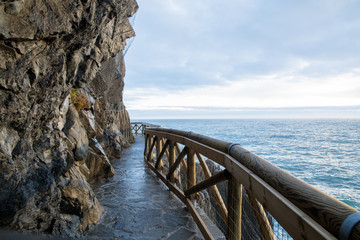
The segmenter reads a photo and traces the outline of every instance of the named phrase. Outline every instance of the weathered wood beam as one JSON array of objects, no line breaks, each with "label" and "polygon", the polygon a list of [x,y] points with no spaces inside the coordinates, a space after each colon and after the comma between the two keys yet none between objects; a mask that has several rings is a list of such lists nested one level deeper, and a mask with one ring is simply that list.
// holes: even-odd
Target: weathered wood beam
[{"label": "weathered wood beam", "polygon": [[162,150],[160,154],[158,156],[155,166],[156,169],[159,169],[159,166],[161,162],[161,160],[169,144],[169,140],[167,140],[162,148]]},{"label": "weathered wood beam", "polygon": [[217,173],[211,177],[206,179],[203,181],[192,187],[188,189],[184,192],[185,196],[190,196],[190,195],[198,192],[208,188],[219,183],[229,179],[231,178],[231,174],[225,169]]},{"label": "weathered wood beam", "polygon": [[[175,162],[175,142],[170,140],[169,147],[169,153],[168,157],[169,165],[169,172],[170,170],[170,169],[173,165]],[[169,175],[169,181],[172,182],[173,182],[176,177],[174,173],[176,172],[174,172]]]},{"label": "weathered wood beam", "polygon": [[147,154],[147,153],[149,146],[149,134],[146,134],[145,137],[145,141],[144,154],[144,158]]},{"label": "weathered wood beam", "polygon": [[152,143],[150,149],[149,147],[149,151],[147,157],[147,161],[151,161],[152,159],[151,160],[152,156],[152,152],[154,147],[155,146],[157,137],[155,136],[153,139],[151,136],[149,140],[152,140]]},{"label": "weathered wood beam", "polygon": [[180,154],[173,165],[170,168],[168,173],[166,177],[169,181],[171,176],[172,175],[183,159],[187,153],[188,152],[188,148],[186,146],[181,152]]},{"label": "weathered wood beam", "polygon": [[231,157],[229,156],[225,161],[225,166],[232,174],[233,178],[235,178],[244,185],[245,189],[249,189],[253,194],[254,196],[276,220],[290,235],[294,239],[319,239],[328,240],[332,239],[335,240],[336,238],[317,223],[282,195],[256,175],[244,166]]},{"label": "weathered wood beam", "polygon": [[231,178],[228,182],[228,224],[227,239],[230,240],[240,240],[241,238],[241,231],[242,199],[242,186],[235,178]]},{"label": "weathered wood beam", "polygon": [[[182,163],[184,170],[185,174],[187,171],[187,165],[185,160],[183,157],[182,162]],[[181,152],[180,149],[180,147],[178,143],[176,143],[176,150],[178,154]]]},{"label": "weathered wood beam", "polygon": [[255,215],[259,225],[263,236],[265,240],[276,240],[275,236],[272,230],[271,226],[267,217],[264,209],[263,208],[257,201],[253,195],[250,191],[246,190],[246,192],[247,194],[254,211]]},{"label": "weathered wood beam", "polygon": [[156,141],[156,162],[159,158],[159,156],[161,152],[161,144],[162,138],[159,136],[157,136]]},{"label": "weathered wood beam", "polygon": [[[189,189],[196,185],[196,169],[195,154],[194,152],[190,147],[187,154],[187,163],[188,167],[187,176],[187,189]],[[195,195],[193,194],[187,197],[191,198],[189,199],[194,199],[195,197]]]},{"label": "weathered wood beam", "polygon": [[144,135],[144,133],[145,127],[142,123],[141,128],[142,135]]},{"label": "weathered wood beam", "polygon": [[[220,211],[220,213],[226,225],[227,225],[228,219],[228,212],[227,208],[219,191],[216,185],[212,186],[211,187],[211,191],[215,199]],[[206,178],[210,178],[212,175],[206,163],[202,157],[201,154],[197,153],[196,152],[197,157],[204,172]]]}]

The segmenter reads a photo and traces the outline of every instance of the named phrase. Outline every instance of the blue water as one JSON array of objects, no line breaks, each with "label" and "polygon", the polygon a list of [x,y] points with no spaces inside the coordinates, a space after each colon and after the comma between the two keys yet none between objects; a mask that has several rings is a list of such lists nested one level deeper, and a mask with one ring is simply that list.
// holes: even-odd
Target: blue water
[{"label": "blue water", "polygon": [[344,202],[354,208],[360,210],[360,120],[268,120],[262,119],[250,120],[246,119],[236,120],[172,120],[139,120],[181,130],[190,131],[217,138],[222,140],[240,144],[247,149],[282,168],[299,178]]}]

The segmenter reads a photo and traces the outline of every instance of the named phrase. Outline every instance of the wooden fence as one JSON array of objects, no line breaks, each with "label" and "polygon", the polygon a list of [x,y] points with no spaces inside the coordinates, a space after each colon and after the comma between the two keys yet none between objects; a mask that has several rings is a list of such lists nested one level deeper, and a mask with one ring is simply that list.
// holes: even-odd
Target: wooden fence
[{"label": "wooden fence", "polygon": [[[227,239],[241,239],[242,235],[241,219],[242,211],[242,197],[246,194],[254,211],[263,239],[276,239],[273,226],[269,220],[269,214],[294,239],[360,239],[360,220],[358,211],[330,196],[243,148],[238,144],[234,144],[191,132],[156,127],[158,128],[145,128],[141,130],[145,136],[145,147],[144,156],[148,165],[176,196],[187,206],[205,239],[214,239],[212,235],[194,205],[197,192],[210,188],[227,228],[225,235]],[[186,189],[182,189],[175,183],[180,167],[186,174],[187,184]],[[222,166],[223,170],[212,176],[204,159],[208,159]],[[226,180],[228,184],[227,202],[225,203],[216,185]],[[196,162],[200,165],[207,179],[197,183],[196,181]],[[164,161],[167,161],[167,167],[164,167]]]},{"label": "wooden fence", "polygon": [[160,125],[158,125],[142,122],[131,122],[132,128],[133,133],[136,135],[141,134],[139,135],[144,135],[144,132],[145,128],[150,127],[160,127]]}]

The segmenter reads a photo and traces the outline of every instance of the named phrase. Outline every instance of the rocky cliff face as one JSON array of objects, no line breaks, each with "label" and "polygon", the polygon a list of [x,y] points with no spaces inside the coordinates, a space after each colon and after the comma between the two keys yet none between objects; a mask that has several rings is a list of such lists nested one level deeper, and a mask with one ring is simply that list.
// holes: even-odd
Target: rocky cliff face
[{"label": "rocky cliff face", "polygon": [[73,238],[99,220],[103,210],[91,189],[90,183],[115,174],[110,162],[120,157],[122,148],[127,146],[133,139],[130,128],[129,117],[122,101],[123,78],[125,71],[122,53],[126,44],[126,39],[134,36],[134,32],[128,20],[136,11],[138,7],[135,0],[108,0],[104,1],[88,0],[42,0],[0,0],[0,205],[0,226],[12,229],[63,235]]}]

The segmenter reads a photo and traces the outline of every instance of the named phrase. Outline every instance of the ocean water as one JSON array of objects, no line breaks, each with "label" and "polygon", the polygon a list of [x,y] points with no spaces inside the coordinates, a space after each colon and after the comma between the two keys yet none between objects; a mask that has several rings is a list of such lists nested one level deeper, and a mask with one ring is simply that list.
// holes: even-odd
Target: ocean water
[{"label": "ocean water", "polygon": [[147,120],[138,120],[181,130],[192,131],[226,141],[240,144],[247,149],[287,171],[299,178],[344,202],[354,208],[360,211],[360,120],[302,120],[286,120],[248,119],[226,120],[185,119]]}]

